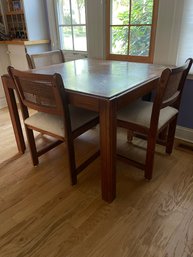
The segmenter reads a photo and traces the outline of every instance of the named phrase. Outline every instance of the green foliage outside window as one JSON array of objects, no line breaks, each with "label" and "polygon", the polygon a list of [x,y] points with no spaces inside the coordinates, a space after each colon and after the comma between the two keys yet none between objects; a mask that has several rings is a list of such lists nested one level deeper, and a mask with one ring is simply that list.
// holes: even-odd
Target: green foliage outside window
[{"label": "green foliage outside window", "polygon": [[[153,7],[153,0],[131,0],[131,6],[128,5],[130,1],[124,0],[112,0],[113,8],[112,7],[111,41],[112,43],[111,48],[111,52],[115,54],[129,55],[138,56],[148,56],[149,52],[151,32],[152,19]],[[124,6],[125,8],[122,7],[123,11],[116,11],[121,9],[120,6]],[[116,24],[117,19],[119,24]],[[116,16],[115,20],[112,18]],[[116,15],[113,12],[117,12]]]}]

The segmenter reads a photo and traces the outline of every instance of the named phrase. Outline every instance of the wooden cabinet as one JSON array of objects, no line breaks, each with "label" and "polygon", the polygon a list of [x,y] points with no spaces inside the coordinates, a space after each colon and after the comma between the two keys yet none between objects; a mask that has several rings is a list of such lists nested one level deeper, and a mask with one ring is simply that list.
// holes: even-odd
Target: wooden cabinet
[{"label": "wooden cabinet", "polygon": [[6,0],[7,8],[8,12],[19,11],[23,10],[23,0]]},{"label": "wooden cabinet", "polygon": [[15,12],[10,12],[6,14],[6,18],[7,22],[8,32],[11,38],[12,39],[16,38],[19,39],[28,39],[26,27],[24,15],[23,11],[19,11]]},{"label": "wooden cabinet", "polygon": [[0,44],[6,44],[8,49],[7,50],[11,63],[15,68],[20,69],[28,69],[25,53],[27,52],[30,54],[51,50],[50,49],[49,30],[48,25],[47,9],[45,0],[17,0],[19,1],[11,0],[0,0],[5,18],[6,20],[7,32],[10,36],[10,40],[6,41],[0,41]]},{"label": "wooden cabinet", "polygon": [[11,38],[26,39],[27,39],[27,35],[25,19],[24,14],[23,5],[23,1],[21,0],[17,1],[11,0],[7,0],[6,3],[4,3],[6,13],[6,17],[8,32]]},{"label": "wooden cabinet", "polygon": [[49,31],[47,23],[46,0],[17,0],[19,1],[11,0],[0,0],[5,18],[6,25],[7,29],[7,32],[11,39],[24,40],[30,40],[28,41],[37,40],[44,40],[49,38]]},{"label": "wooden cabinet", "polygon": [[[10,40],[4,41],[0,40],[0,75],[7,73],[7,66],[11,64],[14,68],[24,70],[28,69],[26,57],[26,51],[30,54],[46,51],[50,50],[50,46],[49,33],[46,0],[21,0],[17,1],[11,0],[0,0],[1,13],[3,18],[0,18],[5,21],[5,29],[6,33],[10,35]],[[3,107],[4,96],[1,81],[0,82],[0,108]],[[1,58],[3,53],[3,59]]]}]

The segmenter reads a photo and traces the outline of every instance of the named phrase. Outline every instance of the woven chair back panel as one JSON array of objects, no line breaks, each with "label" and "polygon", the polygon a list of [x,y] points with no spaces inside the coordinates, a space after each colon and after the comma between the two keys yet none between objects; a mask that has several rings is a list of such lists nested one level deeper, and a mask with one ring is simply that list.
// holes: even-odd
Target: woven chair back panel
[{"label": "woven chair back panel", "polygon": [[179,87],[180,85],[183,74],[183,71],[182,71],[172,74],[171,75],[168,82],[167,86],[164,93],[163,100],[164,101],[166,101],[176,94],[180,89]]},{"label": "woven chair back panel", "polygon": [[28,106],[31,104],[37,105],[37,109],[44,107],[48,108],[48,112],[52,110],[52,112],[57,112],[57,106],[55,96],[54,88],[51,82],[29,81],[31,80],[27,79],[27,80],[23,78],[19,79],[17,77],[17,82],[18,84],[21,89],[22,93],[20,93],[22,99],[23,98],[24,105]]},{"label": "woven chair back panel", "polygon": [[45,54],[41,54],[32,56],[32,61],[35,68],[46,66],[52,65],[54,64],[58,64],[63,62],[62,56],[61,56],[60,52],[55,52],[57,53]]}]

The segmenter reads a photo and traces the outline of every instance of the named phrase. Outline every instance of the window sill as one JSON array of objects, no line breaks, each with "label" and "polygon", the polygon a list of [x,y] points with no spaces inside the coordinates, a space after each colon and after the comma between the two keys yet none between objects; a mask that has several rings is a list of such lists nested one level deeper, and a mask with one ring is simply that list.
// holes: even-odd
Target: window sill
[{"label": "window sill", "polygon": [[65,61],[71,61],[79,59],[88,58],[88,54],[85,52],[79,52],[67,51],[63,50],[64,56],[65,57]]}]

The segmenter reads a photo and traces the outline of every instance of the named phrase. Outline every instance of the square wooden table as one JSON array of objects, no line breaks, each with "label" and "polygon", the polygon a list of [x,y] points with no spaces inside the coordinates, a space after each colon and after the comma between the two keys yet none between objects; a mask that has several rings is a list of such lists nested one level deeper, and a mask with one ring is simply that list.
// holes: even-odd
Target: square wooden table
[{"label": "square wooden table", "polygon": [[[100,117],[100,142],[101,164],[102,199],[108,202],[112,202],[116,196],[116,116],[117,110],[125,106],[130,102],[146,94],[156,87],[159,78],[162,72],[166,67],[161,65],[147,64],[116,61],[82,59],[32,70],[29,72],[43,74],[49,74],[60,73],[63,79],[67,94],[69,99],[69,103],[74,105],[98,112]],[[14,95],[14,84],[6,74],[2,78],[3,84],[12,122],[19,152],[24,153],[25,149],[25,144],[23,136]]]}]

